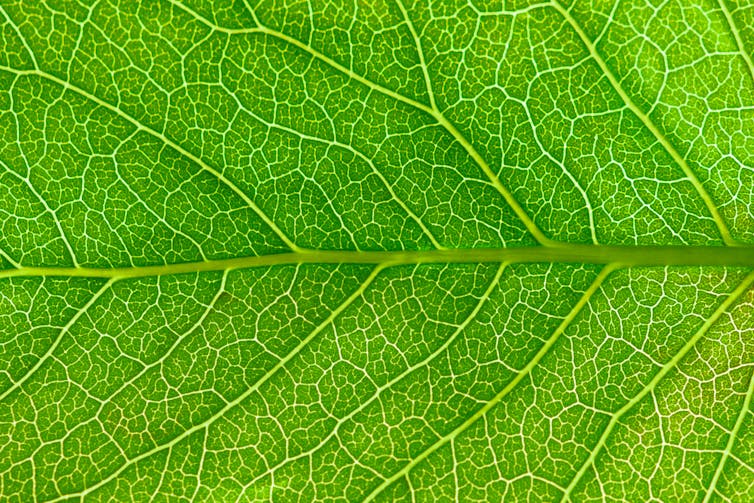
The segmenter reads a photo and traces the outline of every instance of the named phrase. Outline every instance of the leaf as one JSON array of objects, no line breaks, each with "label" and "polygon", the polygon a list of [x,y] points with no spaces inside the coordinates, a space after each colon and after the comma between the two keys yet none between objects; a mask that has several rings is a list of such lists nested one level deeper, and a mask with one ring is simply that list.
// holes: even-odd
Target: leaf
[{"label": "leaf", "polygon": [[641,2],[405,2],[270,2],[246,0],[58,1],[7,0],[0,7],[0,499],[4,501],[196,500],[511,501],[752,501],[754,489],[754,7],[744,0]]}]

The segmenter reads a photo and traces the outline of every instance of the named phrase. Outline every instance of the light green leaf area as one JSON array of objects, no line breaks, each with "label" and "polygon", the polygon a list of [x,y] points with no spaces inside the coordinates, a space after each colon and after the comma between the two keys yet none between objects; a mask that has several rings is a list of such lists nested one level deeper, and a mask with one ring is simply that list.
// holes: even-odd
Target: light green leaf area
[{"label": "light green leaf area", "polygon": [[379,0],[362,1],[286,0],[3,0],[0,4],[0,501],[66,501],[754,501],[754,4],[746,0],[587,1]]}]

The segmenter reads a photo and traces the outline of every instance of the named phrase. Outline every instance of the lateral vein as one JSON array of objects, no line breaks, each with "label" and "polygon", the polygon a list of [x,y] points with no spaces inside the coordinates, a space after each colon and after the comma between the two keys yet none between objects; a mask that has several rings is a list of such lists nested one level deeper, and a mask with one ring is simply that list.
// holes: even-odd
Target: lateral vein
[{"label": "lateral vein", "polygon": [[301,250],[256,203],[237,185],[220,171],[209,165],[202,159],[168,137],[164,134],[145,125],[116,106],[87,91],[56,76],[41,70],[21,70],[5,66],[0,66],[0,70],[6,71],[18,75],[34,76],[56,84],[64,89],[110,111],[128,122],[138,130],[142,131],[159,140],[164,144],[195,164],[201,169],[209,173],[239,197],[278,237],[289,249],[296,251]]},{"label": "lateral vein", "polygon": [[387,478],[368,495],[363,501],[367,503],[371,501],[396,481],[405,476],[419,463],[443,446],[452,441],[488,412],[504,398],[525,378],[530,375],[532,371],[555,344],[562,334],[583,309],[613,271],[620,267],[616,264],[607,264],[549,338],[534,356],[504,388],[482,407],[455,429],[432,444],[409,462],[400,470]]},{"label": "lateral vein", "polygon": [[718,463],[711,482],[706,493],[703,503],[707,503],[711,501],[716,491],[716,486],[728,460],[731,456],[735,442],[747,415],[751,412],[750,408],[752,403],[752,399],[754,395],[754,372],[752,372],[749,387],[742,404],[741,410],[733,427],[730,433],[724,450]]},{"label": "lateral vein", "polygon": [[246,29],[234,30],[220,27],[175,0],[168,1],[194,16],[198,21],[215,30],[231,34],[242,34],[261,33],[280,40],[307,52],[310,56],[323,62],[335,70],[379,93],[397,100],[428,114],[458,142],[475,162],[533,237],[542,245],[551,245],[552,242],[537,225],[507,187],[503,185],[499,177],[480,154],[458,129],[442,113],[436,103],[427,66],[419,37],[405,7],[400,0],[396,0],[416,46],[430,103],[429,106],[377,83],[344,66],[325,54],[303,42],[282,32],[261,25]]},{"label": "lateral vein", "polygon": [[738,244],[732,236],[715,203],[687,162],[647,114],[638,107],[625,91],[620,83],[602,58],[594,44],[568,10],[561,5],[557,0],[553,0],[552,5],[572,28],[584,45],[591,57],[595,61],[614,89],[632,113],[636,115],[682,170],[696,191],[702,199],[716,224],[723,240],[728,246],[737,246]]},{"label": "lateral vein", "polygon": [[188,428],[164,444],[160,444],[124,462],[114,471],[96,483],[77,493],[63,494],[51,500],[50,503],[67,500],[78,497],[83,500],[86,495],[100,488],[117,477],[132,465],[166,449],[170,449],[184,439],[198,431],[208,428],[232,409],[241,403],[284,367],[292,359],[298,354],[356,300],[363,294],[386,266],[380,265],[373,269],[366,279],[319,324],[276,364],[245,391],[229,402],[205,420]]},{"label": "lateral vein", "polygon": [[588,457],[583,463],[565,490],[561,501],[567,502],[571,500],[571,494],[585,474],[592,466],[605,445],[609,436],[622,417],[628,412],[646,396],[655,389],[658,383],[667,376],[706,333],[710,328],[748,289],[754,282],[754,270],[746,276],[746,277],[720,305],[697,331],[687,342],[655,375],[651,380],[641,391],[614,413]]},{"label": "lateral vein", "polygon": [[27,372],[10,386],[10,387],[0,394],[0,402],[22,386],[28,379],[32,377],[53,354],[65,336],[78,321],[103,295],[112,285],[116,279],[111,279],[102,286],[73,316],[62,328],[47,350]]}]

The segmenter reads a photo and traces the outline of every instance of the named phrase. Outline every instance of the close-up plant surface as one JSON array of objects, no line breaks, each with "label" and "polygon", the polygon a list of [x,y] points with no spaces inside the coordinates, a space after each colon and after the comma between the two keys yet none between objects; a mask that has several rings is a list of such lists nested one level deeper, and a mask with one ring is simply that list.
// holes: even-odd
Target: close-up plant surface
[{"label": "close-up plant surface", "polygon": [[602,1],[362,0],[1,0],[0,5],[0,501],[754,501],[754,5],[747,0],[606,0]]}]

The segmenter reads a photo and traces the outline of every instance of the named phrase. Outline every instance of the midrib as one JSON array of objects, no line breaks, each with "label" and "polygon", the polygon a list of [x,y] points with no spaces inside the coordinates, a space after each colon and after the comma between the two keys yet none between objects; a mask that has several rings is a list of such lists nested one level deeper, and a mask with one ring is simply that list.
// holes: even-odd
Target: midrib
[{"label": "midrib", "polygon": [[305,250],[298,252],[153,266],[142,266],[119,268],[53,267],[23,267],[0,271],[0,278],[39,276],[116,278],[131,278],[293,264],[381,264],[389,266],[425,263],[479,263],[483,262],[536,263],[558,263],[618,264],[624,266],[723,266],[754,267],[754,246],[724,247],[702,246],[625,246],[575,245],[540,246],[486,249],[467,249],[400,251],[371,251]]}]

